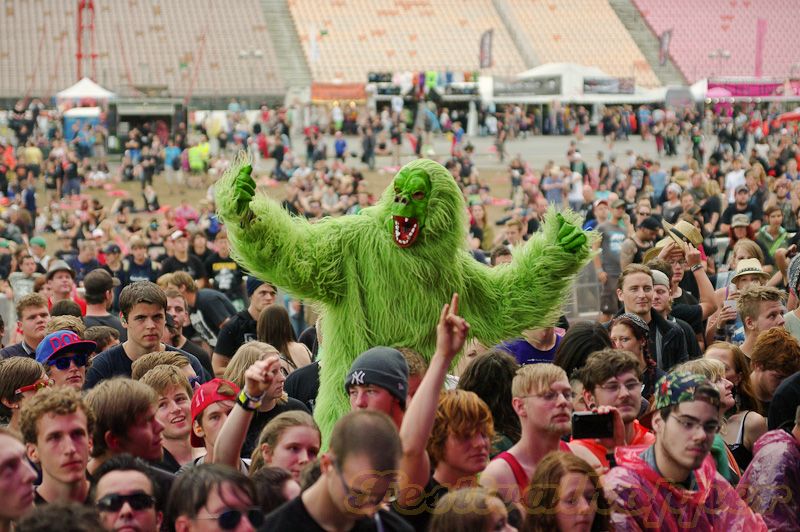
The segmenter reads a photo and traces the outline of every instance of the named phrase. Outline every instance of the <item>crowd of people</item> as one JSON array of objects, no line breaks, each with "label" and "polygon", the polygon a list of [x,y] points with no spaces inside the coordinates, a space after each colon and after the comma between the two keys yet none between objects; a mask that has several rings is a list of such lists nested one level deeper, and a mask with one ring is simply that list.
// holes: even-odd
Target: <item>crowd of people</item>
[{"label": "crowd of people", "polygon": [[[0,349],[0,531],[52,530],[69,522],[77,530],[515,530],[791,530],[800,528],[800,292],[798,136],[772,124],[772,110],[738,110],[733,114],[620,107],[607,109],[596,128],[610,148],[593,156],[580,152],[593,121],[586,109],[554,115],[550,126],[513,106],[482,120],[502,158],[505,140],[560,127],[576,135],[563,160],[535,168],[517,154],[506,167],[510,197],[496,198],[459,123],[446,109],[407,135],[398,114],[387,110],[360,125],[361,141],[311,127],[294,147],[285,111],[262,108],[257,124],[244,126],[236,108],[223,125],[208,121],[165,138],[154,123],[130,130],[121,163],[110,170],[96,140],[105,134],[90,128],[69,143],[38,104],[11,113],[12,140],[0,146],[5,209],[0,231],[0,291],[15,311],[0,327],[10,341]],[[473,341],[456,293],[443,307],[439,322],[426,324],[437,340],[435,353],[418,353],[402,346],[375,346],[358,356],[341,384],[352,409],[325,435],[312,418],[325,357],[319,319],[270,283],[255,278],[232,259],[227,230],[214,213],[213,186],[238,146],[274,163],[260,181],[286,181],[285,209],[314,223],[328,216],[354,215],[376,203],[365,181],[378,155],[400,157],[391,147],[413,138],[415,156],[425,156],[422,145],[441,131],[454,139],[442,162],[463,192],[471,229],[465,247],[488,268],[507,268],[550,208],[571,208],[585,216],[585,229],[600,234],[591,269],[597,283],[594,321],[561,318],[553,326],[531,328],[492,347]],[[110,206],[80,193],[113,180],[139,179],[143,202],[120,197]],[[190,183],[210,190],[202,204],[160,208],[154,186],[180,187]],[[615,156],[614,142],[636,134],[655,140],[659,157],[651,159],[631,150]]]}]

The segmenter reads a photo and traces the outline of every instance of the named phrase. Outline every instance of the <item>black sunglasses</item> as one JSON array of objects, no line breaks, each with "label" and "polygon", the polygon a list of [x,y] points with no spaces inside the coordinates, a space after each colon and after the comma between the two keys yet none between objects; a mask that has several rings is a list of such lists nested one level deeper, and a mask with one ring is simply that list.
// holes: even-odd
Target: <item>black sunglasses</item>
[{"label": "black sunglasses", "polygon": [[75,355],[57,358],[52,360],[48,361],[48,365],[53,366],[62,371],[67,370],[70,366],[73,359],[77,367],[82,367],[87,365],[87,354],[75,354]]},{"label": "black sunglasses", "polygon": [[127,501],[132,510],[136,511],[153,508],[155,504],[155,498],[152,496],[140,491],[125,495],[117,494],[110,494],[103,497],[97,501],[96,506],[99,511],[104,512],[116,512],[120,510]]},{"label": "black sunglasses", "polygon": [[257,507],[252,507],[246,510],[233,510],[235,509],[226,510],[219,514],[200,517],[196,517],[196,519],[209,520],[216,519],[220,530],[234,530],[239,524],[245,512],[248,519],[253,526],[257,528],[260,527],[264,520],[264,515],[262,509]]}]

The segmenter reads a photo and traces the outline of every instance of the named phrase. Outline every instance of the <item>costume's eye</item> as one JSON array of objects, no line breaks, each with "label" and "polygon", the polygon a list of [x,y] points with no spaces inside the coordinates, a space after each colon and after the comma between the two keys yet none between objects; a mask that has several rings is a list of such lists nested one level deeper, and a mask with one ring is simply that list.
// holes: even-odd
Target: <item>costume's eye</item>
[{"label": "costume's eye", "polygon": [[419,192],[415,192],[412,196],[413,199],[418,201],[424,199],[425,197],[425,192],[421,191],[417,191]]},{"label": "costume's eye", "polygon": [[394,191],[396,194],[400,194],[402,192],[400,188],[395,186]]}]

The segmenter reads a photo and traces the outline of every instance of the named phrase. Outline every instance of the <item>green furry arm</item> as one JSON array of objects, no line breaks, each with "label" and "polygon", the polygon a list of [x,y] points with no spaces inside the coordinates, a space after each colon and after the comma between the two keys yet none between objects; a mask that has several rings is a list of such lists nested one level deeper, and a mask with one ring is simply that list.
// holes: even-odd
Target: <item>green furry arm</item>
[{"label": "green furry arm", "polygon": [[240,199],[235,194],[234,180],[242,167],[240,161],[219,180],[215,187],[220,216],[228,231],[232,257],[250,272],[287,290],[297,297],[313,299],[324,303],[338,301],[344,294],[344,276],[341,268],[343,251],[340,238],[344,225],[337,220],[324,220],[313,225],[303,218],[292,216],[275,201],[263,195],[254,196],[245,211],[241,213]]},{"label": "green furry arm", "polygon": [[[597,237],[596,233],[588,233],[588,243],[573,253],[566,251],[557,243],[559,227],[555,211],[551,210],[546,216],[542,227],[519,251],[515,251],[512,263],[491,269],[482,266],[474,261],[464,264],[467,271],[465,292],[462,296],[462,307],[464,315],[471,325],[473,336],[488,346],[519,336],[522,331],[531,327],[552,325],[560,315],[562,305],[571,287],[574,277],[588,261],[591,255],[591,245]],[[564,219],[580,228],[581,218],[573,212],[563,212]],[[481,319],[472,319],[479,314]]]}]

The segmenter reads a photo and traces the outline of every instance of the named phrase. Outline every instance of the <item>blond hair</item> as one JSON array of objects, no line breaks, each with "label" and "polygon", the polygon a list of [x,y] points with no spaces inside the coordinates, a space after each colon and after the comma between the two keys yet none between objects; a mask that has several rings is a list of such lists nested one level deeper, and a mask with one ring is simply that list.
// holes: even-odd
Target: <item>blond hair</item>
[{"label": "blond hair", "polygon": [[785,292],[774,287],[757,285],[753,284],[740,292],[737,302],[737,310],[743,320],[748,317],[754,320],[757,319],[761,311],[760,307],[762,302],[777,302],[782,301],[785,297]]},{"label": "blond hair", "polygon": [[673,371],[678,372],[685,372],[702,375],[712,382],[715,382],[725,377],[726,369],[724,364],[719,360],[708,358],[698,358],[683,363],[676,367]]},{"label": "blond hair", "polygon": [[176,351],[157,351],[144,355],[132,363],[131,370],[131,378],[134,380],[139,380],[150,370],[160,365],[174,366],[178,368],[183,368],[190,364],[188,358]]},{"label": "blond hair", "polygon": [[263,455],[262,446],[266,444],[270,450],[274,450],[277,446],[279,441],[285,432],[290,428],[299,426],[312,428],[316,431],[321,441],[321,432],[311,416],[307,412],[300,410],[295,410],[282,413],[270,420],[260,433],[257,443],[252,453],[249,473],[252,477],[253,474],[267,465]]},{"label": "blond hair", "polygon": [[166,390],[172,387],[182,388],[191,399],[192,395],[192,389],[186,376],[175,366],[162,364],[156,366],[145,373],[139,380],[154,389],[160,395],[164,395]]},{"label": "blond hair", "polygon": [[82,339],[84,338],[86,327],[83,321],[77,317],[69,315],[61,315],[52,317],[47,323],[45,329],[45,335],[61,330],[69,330],[75,333]]},{"label": "blond hair", "polygon": [[[263,342],[251,341],[240,346],[237,350],[226,368],[223,378],[237,385],[240,389],[244,389],[246,370],[256,362],[266,356],[276,355],[280,356],[280,353],[272,346]],[[277,401],[282,404],[288,402],[288,395],[284,392]]]},{"label": "blond hair", "polygon": [[553,383],[560,380],[568,381],[567,375],[563,368],[549,363],[542,364],[533,364],[524,366],[519,369],[513,379],[512,384],[512,397],[522,397],[534,393],[542,393],[550,388]]}]

